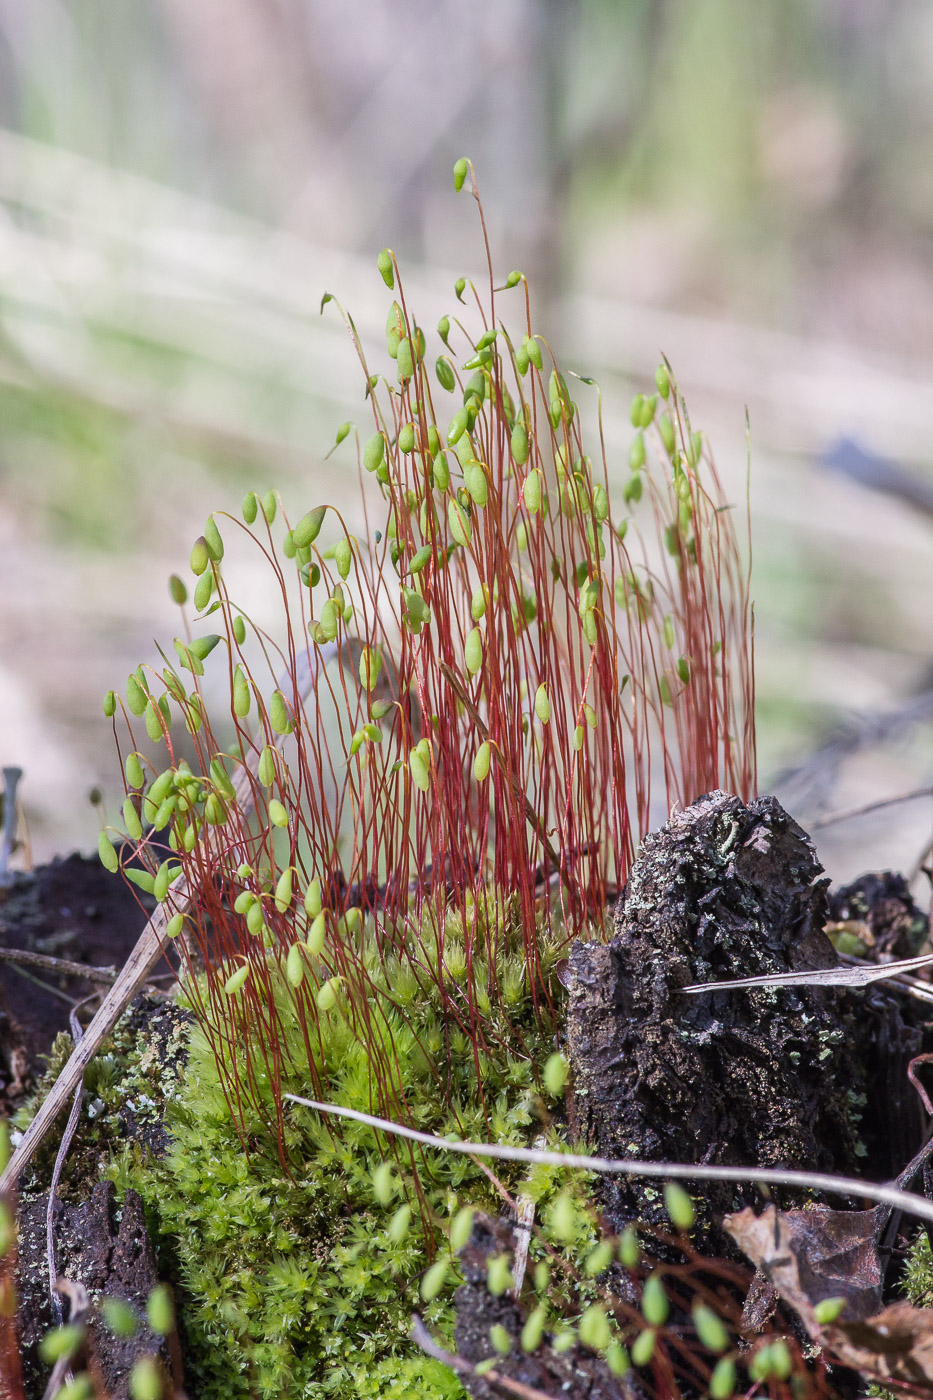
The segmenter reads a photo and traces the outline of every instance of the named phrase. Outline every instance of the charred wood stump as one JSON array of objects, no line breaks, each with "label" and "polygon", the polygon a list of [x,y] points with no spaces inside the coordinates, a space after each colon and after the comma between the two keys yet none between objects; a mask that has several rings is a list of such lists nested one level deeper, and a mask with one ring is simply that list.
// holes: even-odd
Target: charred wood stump
[{"label": "charred wood stump", "polygon": [[[855,998],[836,989],[772,988],[684,995],[678,989],[696,983],[835,965],[837,956],[825,933],[828,884],[808,836],[773,797],[746,804],[719,790],[703,797],[645,840],[616,910],[613,940],[575,944],[570,956],[568,1038],[577,1126],[601,1156],[857,1173],[863,1149],[858,1142],[859,1069],[853,1052]],[[661,1185],[614,1177],[599,1186],[607,1226],[616,1230],[633,1220],[665,1224]],[[703,1183],[697,1239],[712,1231],[712,1243],[729,1251],[714,1222],[725,1212],[762,1201],[754,1189]]]}]

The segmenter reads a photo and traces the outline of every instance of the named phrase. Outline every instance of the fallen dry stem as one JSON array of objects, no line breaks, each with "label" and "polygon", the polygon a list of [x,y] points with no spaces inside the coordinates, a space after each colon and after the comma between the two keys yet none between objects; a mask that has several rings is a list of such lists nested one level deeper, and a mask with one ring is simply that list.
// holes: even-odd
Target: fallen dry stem
[{"label": "fallen dry stem", "polygon": [[608,1159],[580,1154],[521,1148],[505,1145],[450,1141],[347,1107],[315,1101],[287,1093],[283,1098],[325,1114],[348,1118],[384,1132],[418,1142],[435,1149],[472,1156],[589,1171],[606,1175],[624,1175],[686,1180],[711,1180],[797,1187],[874,1200],[926,1220],[933,1221],[933,1203],[918,1195],[891,1186],[823,1173],[757,1167],[745,1168],[691,1164],[645,1162],[631,1159]]}]

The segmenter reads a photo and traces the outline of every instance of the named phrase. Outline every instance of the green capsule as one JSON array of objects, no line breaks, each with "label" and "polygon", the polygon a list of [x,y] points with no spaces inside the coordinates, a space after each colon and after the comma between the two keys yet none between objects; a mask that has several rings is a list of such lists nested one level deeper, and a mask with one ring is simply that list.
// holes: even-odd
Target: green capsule
[{"label": "green capsule", "polygon": [[208,795],[205,803],[204,812],[205,819],[210,825],[221,826],[226,823],[228,814],[226,806],[222,798],[217,793],[213,792]]},{"label": "green capsule", "polygon": [[210,762],[209,769],[210,777],[216,788],[228,801],[236,801],[236,788],[218,754]]},{"label": "green capsule", "polygon": [[414,374],[414,355],[411,340],[406,337],[399,340],[396,355],[398,379],[402,383],[412,378]]},{"label": "green capsule", "polygon": [[542,1341],[547,1319],[547,1307],[543,1304],[538,1304],[528,1316],[524,1324],[521,1334],[521,1345],[524,1352],[529,1353],[534,1352]]},{"label": "green capsule", "polygon": [[414,425],[411,423],[406,423],[401,429],[398,436],[398,444],[399,450],[406,454],[413,452],[415,447],[416,439]]},{"label": "green capsule", "polygon": [[149,702],[148,696],[139,681],[136,675],[130,675],[127,680],[126,693],[128,706],[132,714],[137,717],[141,717],[146,710]]},{"label": "green capsule", "polygon": [[529,448],[528,435],[524,425],[520,422],[516,422],[511,432],[511,454],[514,461],[520,466],[524,465],[527,461]]},{"label": "green capsule", "polygon": [[128,754],[124,764],[124,769],[128,788],[139,789],[145,785],[145,773],[138,753],[133,752]]},{"label": "green capsule", "polygon": [[[318,537],[328,508],[327,506],[320,506],[306,513],[294,528],[293,535],[295,545],[300,549],[305,549],[310,547]],[[384,444],[384,440],[381,435],[377,433],[376,437]]]},{"label": "green capsule", "polygon": [[432,1302],[442,1290],[446,1281],[450,1266],[450,1259],[443,1257],[434,1262],[422,1277],[420,1288],[422,1300],[427,1303]]},{"label": "green capsule", "polygon": [[193,573],[197,576],[203,575],[210,562],[210,553],[206,539],[202,535],[196,541],[192,548],[190,558],[190,566]]},{"label": "green capsule", "polygon": [[514,1287],[514,1278],[510,1267],[508,1254],[495,1254],[487,1259],[487,1286],[491,1294],[496,1297],[502,1296]]},{"label": "green capsule", "polygon": [[594,517],[599,524],[607,519],[609,514],[609,501],[608,494],[605,487],[600,483],[596,483],[593,488],[593,511]]},{"label": "green capsule", "polygon": [[293,896],[293,869],[289,867],[281,873],[276,885],[274,897],[275,906],[279,913],[285,913],[291,905]]},{"label": "green capsule", "polygon": [[132,797],[127,796],[122,807],[125,828],[131,839],[138,841],[142,839],[142,827],[138,813]]},{"label": "green capsule", "polygon": [[664,1188],[665,1205],[669,1217],[675,1229],[682,1232],[690,1230],[695,1223],[696,1215],[693,1204],[687,1192],[677,1182],[668,1182]]},{"label": "green capsule", "polygon": [[489,592],[488,585],[482,583],[474,592],[471,599],[470,609],[473,620],[478,622],[484,615],[487,608],[489,597]]},{"label": "green capsule", "polygon": [[110,690],[105,695],[103,703],[103,710],[105,717],[110,718],[114,716],[116,709],[116,698],[114,690]]},{"label": "green capsule", "polygon": [[100,861],[109,872],[116,873],[119,867],[119,860],[115,849],[105,831],[101,831],[98,842],[98,850]]},{"label": "green capsule", "polygon": [[224,991],[226,995],[231,997],[237,994],[242,988],[250,974],[251,969],[249,963],[245,963],[235,970],[226,980],[224,984]]},{"label": "green capsule", "polygon": [[252,525],[255,521],[257,517],[259,508],[259,501],[255,492],[250,491],[244,496],[241,507],[241,512],[245,521],[248,525]]},{"label": "green capsule", "polygon": [[657,427],[666,451],[669,455],[673,454],[675,447],[675,432],[673,424],[669,414],[663,413],[657,420]]},{"label": "green capsule", "polygon": [[584,748],[585,734],[585,728],[581,725],[576,725],[572,738],[573,747],[575,751],[579,752]]},{"label": "green capsule", "polygon": [[643,1284],[641,1303],[641,1311],[647,1323],[653,1327],[663,1327],[669,1317],[669,1305],[662,1281],[658,1273],[653,1271],[648,1277]]},{"label": "green capsule", "polygon": [[409,768],[413,782],[423,792],[429,792],[431,785],[430,768],[422,753],[416,748],[410,751],[409,758]]},{"label": "green capsule", "polygon": [[467,430],[469,423],[469,413],[467,408],[463,407],[456,412],[450,422],[447,434],[447,444],[452,447],[457,444]]},{"label": "green capsule", "polygon": [[471,1207],[465,1206],[457,1211],[450,1225],[449,1238],[451,1249],[456,1252],[463,1248],[468,1242],[472,1233],[475,1213]]},{"label": "green capsule", "polygon": [[338,975],[330,978],[321,985],[317,994],[316,1003],[320,1010],[326,1012],[332,1009],[336,1002],[336,995],[341,979]]},{"label": "green capsule", "polygon": [[305,973],[305,962],[302,948],[300,944],[294,944],[289,950],[286,960],[286,976],[290,984],[295,987],[301,986]]},{"label": "green capsule", "polygon": [[290,733],[293,727],[283,694],[280,690],[276,689],[270,698],[268,710],[270,724],[275,733],[282,735]]},{"label": "green capsule", "polygon": [[352,567],[353,559],[351,544],[347,538],[341,538],[334,546],[334,557],[340,577],[345,580],[349,575]]},{"label": "green capsule", "polygon": [[235,642],[240,646],[244,645],[246,634],[246,627],[244,618],[238,614],[233,620],[232,628]]},{"label": "green capsule", "polygon": [[525,346],[520,346],[515,352],[515,362],[518,373],[522,377],[526,376],[529,366],[529,357]]},{"label": "green capsule", "polygon": [[522,497],[526,509],[530,514],[535,514],[540,510],[542,502],[542,478],[539,469],[535,468],[526,476]]},{"label": "green capsule", "polygon": [[385,283],[390,290],[394,289],[395,283],[393,260],[390,249],[383,249],[379,254],[377,260],[377,267]]},{"label": "green capsule", "polygon": [[569,1074],[569,1065],[565,1056],[560,1052],[554,1052],[549,1057],[545,1064],[543,1072],[543,1079],[546,1090],[552,1098],[557,1098],[563,1093]]},{"label": "green capsule", "polygon": [[146,893],[152,895],[154,887],[154,877],[149,871],[132,868],[126,868],[123,873],[128,880]]},{"label": "green capsule", "polygon": [[601,1352],[608,1346],[611,1340],[611,1331],[609,1321],[604,1309],[599,1303],[594,1303],[585,1309],[579,1320],[578,1327],[578,1334],[582,1344],[595,1351]]},{"label": "green capsule", "polygon": [[523,553],[527,548],[528,541],[527,536],[527,530],[524,522],[520,521],[516,526],[515,535],[516,548]]},{"label": "green capsule", "polygon": [[385,453],[385,437],[383,433],[377,431],[367,441],[364,448],[363,459],[364,468],[369,472],[375,472],[382,463]]},{"label": "green capsule", "polygon": [[246,921],[249,932],[254,936],[259,936],[264,926],[264,913],[262,903],[260,899],[254,899],[246,911]]},{"label": "green capsule", "polygon": [[169,823],[178,803],[178,797],[174,794],[170,794],[163,799],[152,819],[152,826],[157,831],[163,830]]},{"label": "green capsule", "polygon": [[454,284],[455,295],[459,301],[463,302],[463,295],[466,285],[466,281],[463,277],[459,277]]},{"label": "green capsule", "polygon": [[644,397],[638,426],[644,429],[649,427],[654,418],[657,406],[657,396],[653,395]]},{"label": "green capsule", "polygon": [[648,1328],[639,1333],[631,1349],[631,1359],[636,1366],[643,1367],[649,1364],[654,1354],[656,1343],[657,1335],[653,1328]]},{"label": "green capsule", "polygon": [[526,337],[524,343],[524,347],[530,362],[538,371],[543,371],[543,358],[540,345],[536,339],[532,337]]},{"label": "green capsule", "polygon": [[271,787],[275,779],[276,771],[275,755],[273,748],[266,746],[261,754],[257,769],[257,775],[261,783],[266,787]]},{"label": "green capsule", "polygon": [[271,524],[274,520],[277,512],[277,497],[274,490],[270,489],[262,499],[262,505],[263,513],[267,523]]},{"label": "green capsule", "polygon": [[708,1388],[711,1400],[728,1400],[735,1394],[737,1386],[737,1371],[735,1361],[725,1356],[716,1365],[711,1375]]},{"label": "green capsule", "polygon": [[308,928],[306,943],[309,952],[314,956],[319,956],[324,947],[326,935],[326,915],[319,911]]},{"label": "green capsule", "polygon": [[449,485],[450,479],[449,466],[444,451],[439,451],[434,458],[432,466],[432,471],[435,487],[441,491],[446,491]]},{"label": "green capsule", "polygon": [[512,1349],[512,1339],[510,1333],[502,1323],[495,1323],[489,1327],[490,1342],[497,1353],[504,1356],[508,1356]]},{"label": "green capsule", "polygon": [[108,1328],[116,1337],[131,1337],[139,1330],[139,1318],[135,1310],[121,1298],[101,1298],[100,1308],[105,1322]]},{"label": "green capsule", "polygon": [[464,660],[467,671],[472,675],[480,671],[483,663],[483,638],[482,633],[478,627],[474,627],[467,636],[464,649]]},{"label": "green capsule", "polygon": [[637,394],[632,401],[630,409],[630,420],[633,427],[639,427],[641,422],[641,417],[645,399],[644,394]]},{"label": "green capsule", "polygon": [[566,1192],[561,1192],[553,1201],[550,1213],[550,1228],[559,1240],[566,1243],[571,1242],[576,1234],[578,1222],[576,1208],[570,1195]]},{"label": "green capsule", "polygon": [[201,613],[208,607],[214,588],[215,580],[213,571],[208,570],[199,578],[193,594],[194,608]]},{"label": "green capsule", "polygon": [[614,1376],[621,1377],[627,1375],[631,1368],[631,1363],[628,1353],[623,1345],[618,1341],[614,1339],[606,1349],[604,1355],[607,1366]]},{"label": "green capsule", "polygon": [[429,545],[424,545],[413,555],[409,565],[409,573],[416,574],[423,570],[430,561],[433,556],[433,548]]},{"label": "green capsule", "polygon": [[177,937],[181,934],[184,923],[184,914],[177,913],[167,922],[165,932],[167,937],[173,939]]},{"label": "green capsule", "polygon": [[485,741],[480,746],[474,759],[473,770],[474,779],[479,782],[485,781],[489,774],[490,768],[491,751],[489,742]]},{"label": "green capsule", "polygon": [[55,1328],[44,1335],[39,1344],[39,1353],[42,1360],[51,1366],[63,1357],[72,1357],[77,1351],[84,1339],[85,1329],[78,1325],[68,1325]]},{"label": "green capsule", "polygon": [[288,825],[289,820],[287,808],[278,800],[273,798],[269,800],[268,809],[269,819],[272,824],[278,828],[285,829]]},{"label": "green capsule", "polygon": [[197,658],[202,661],[212,652],[222,639],[219,634],[207,634],[202,637],[193,639],[190,645],[190,652]]},{"label": "green capsule", "polygon": [[472,461],[464,470],[464,480],[466,488],[472,500],[477,506],[482,507],[488,503],[488,480],[482,464]]},{"label": "green capsule", "polygon": [[640,1262],[641,1255],[634,1229],[629,1225],[623,1232],[619,1239],[619,1256],[622,1263],[626,1268],[631,1270],[637,1268]]},{"label": "green capsule", "polygon": [[469,516],[458,500],[452,498],[448,505],[448,521],[451,534],[456,543],[464,547],[468,547],[472,537],[472,525]]},{"label": "green capsule", "polygon": [[148,1321],[151,1328],[157,1335],[166,1336],[172,1332],[175,1325],[174,1313],[170,1291],[166,1285],[160,1284],[155,1287],[149,1295],[146,1307]]},{"label": "green capsule", "polygon": [[352,423],[347,421],[340,425],[337,431],[335,441],[335,446],[339,446],[346,438],[352,429]]},{"label": "green capsule", "polygon": [[464,184],[469,167],[467,158],[460,157],[455,163],[454,168],[454,183],[456,192],[460,192]]},{"label": "green capsule", "polygon": [[359,673],[361,686],[368,691],[374,690],[378,681],[383,665],[383,659],[379,650],[368,647],[363,648],[360,656]]},{"label": "green capsule", "polygon": [[188,594],[187,588],[180,576],[176,574],[172,574],[169,579],[169,589],[172,600],[177,604],[181,606],[187,602]]},{"label": "green capsule", "polygon": [[715,1354],[720,1354],[728,1349],[730,1344],[729,1332],[720,1316],[709,1307],[701,1303],[695,1303],[692,1312],[694,1324],[698,1338],[702,1345]]},{"label": "green capsule", "polygon": [[151,742],[160,743],[164,736],[160,715],[160,711],[154,702],[147,705],[144,718],[146,731]]},{"label": "green capsule", "polygon": [[645,441],[643,432],[639,430],[634,439],[629,454],[629,464],[632,471],[637,472],[644,466],[646,458],[646,452]]},{"label": "green capsule", "polygon": [[158,903],[162,903],[167,896],[168,890],[173,881],[181,874],[181,866],[170,861],[165,861],[159,867],[154,878],[153,894]]},{"label": "green capsule", "polygon": [[513,270],[508,276],[505,283],[506,289],[512,289],[523,280],[523,274],[517,270]]},{"label": "green capsule", "polygon": [[243,668],[238,664],[235,668],[233,681],[232,700],[234,714],[239,718],[244,718],[248,716],[250,711],[252,698],[250,686]]},{"label": "green capsule", "polygon": [[545,725],[549,722],[551,715],[551,707],[546,684],[542,682],[538,687],[535,695],[534,704],[535,713],[540,722]]},{"label": "green capsule", "polygon": [[564,406],[560,398],[555,397],[550,400],[549,409],[549,417],[551,424],[555,431],[559,429],[563,418]]},{"label": "green capsule", "polygon": [[668,399],[670,392],[670,378],[666,368],[662,363],[656,371],[655,380],[659,395],[665,400]]},{"label": "green capsule", "polygon": [[218,563],[224,556],[224,547],[222,538],[212,514],[207,519],[203,536],[212,560]]}]

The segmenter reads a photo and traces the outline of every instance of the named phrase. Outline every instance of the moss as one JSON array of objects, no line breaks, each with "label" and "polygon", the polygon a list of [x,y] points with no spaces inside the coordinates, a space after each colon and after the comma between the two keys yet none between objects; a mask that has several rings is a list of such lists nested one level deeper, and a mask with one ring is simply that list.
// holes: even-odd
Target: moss
[{"label": "moss", "polygon": [[[446,1400],[463,1394],[455,1375],[420,1353],[408,1340],[412,1314],[419,1311],[435,1334],[451,1336],[451,1298],[459,1280],[453,1260],[439,1296],[426,1304],[419,1294],[420,1277],[434,1258],[450,1256],[446,1234],[453,1215],[464,1203],[498,1212],[502,1206],[482,1171],[467,1157],[416,1151],[354,1123],[336,1124],[292,1103],[284,1106],[284,1168],[266,1123],[275,1119],[272,1086],[259,1072],[254,1103],[239,1103],[239,1126],[225,1097],[215,1055],[201,1029],[193,1031],[185,1072],[167,1108],[173,1144],[162,1160],[130,1150],[111,1168],[118,1186],[139,1189],[157,1225],[163,1260],[176,1277],[190,1386],[200,1397],[380,1397],[417,1395],[422,1400]],[[471,1042],[463,1032],[451,1033],[434,998],[407,983],[404,960],[371,950],[372,991],[364,1040],[344,1003],[322,1018],[324,1033],[315,1058],[334,1102],[371,1111],[373,1039],[393,1056],[408,1122],[428,1132],[522,1144],[553,1127],[539,1083],[539,1070],[554,1047],[554,1030],[533,1007],[517,928],[500,949],[499,978],[511,988],[508,1017],[491,1007],[480,1063],[482,1088],[479,1092]],[[279,1001],[287,1042],[282,1090],[311,1096],[306,1048],[285,983]],[[232,1078],[262,1061],[256,1044],[226,1057],[221,1070]],[[521,1169],[505,1166],[498,1176],[509,1187],[521,1181]],[[534,1187],[538,1197],[553,1195],[552,1181],[540,1175]],[[445,958],[458,932],[448,920]],[[477,963],[472,973],[481,985],[487,970]],[[555,941],[545,956],[555,965],[559,952]]]}]

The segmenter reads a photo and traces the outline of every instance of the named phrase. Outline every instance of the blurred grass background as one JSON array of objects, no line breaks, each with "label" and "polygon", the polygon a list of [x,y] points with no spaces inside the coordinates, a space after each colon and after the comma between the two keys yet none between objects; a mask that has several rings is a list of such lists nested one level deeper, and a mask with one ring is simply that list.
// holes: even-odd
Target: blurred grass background
[{"label": "blurred grass background", "polygon": [[[602,382],[612,463],[626,476],[628,403],[665,352],[740,501],[746,463],[745,410],[750,411],[762,790],[776,790],[802,821],[933,782],[933,734],[923,696],[933,685],[933,517],[826,468],[821,458],[843,437],[933,483],[933,19],[928,0],[542,0],[364,0],[350,7],[317,0],[0,0],[0,760],[24,768],[23,799],[36,858],[95,844],[98,821],[87,794],[96,783],[115,812],[121,785],[100,696],[179,629],[165,579],[182,565],[209,509],[235,509],[245,489],[278,486],[295,509],[355,490],[345,456],[323,461],[339,422],[360,415],[359,374],[339,320],[317,315],[322,291],[335,291],[367,337],[379,338],[387,305],[374,254],[389,243],[407,268],[406,287],[426,324],[453,304],[452,279],[479,271],[482,253],[472,207],[453,194],[451,164],[465,151],[475,159],[497,266],[529,274],[537,316],[565,363]],[[818,846],[833,876],[916,864],[933,826],[928,799],[824,828]]]}]

